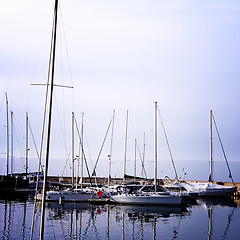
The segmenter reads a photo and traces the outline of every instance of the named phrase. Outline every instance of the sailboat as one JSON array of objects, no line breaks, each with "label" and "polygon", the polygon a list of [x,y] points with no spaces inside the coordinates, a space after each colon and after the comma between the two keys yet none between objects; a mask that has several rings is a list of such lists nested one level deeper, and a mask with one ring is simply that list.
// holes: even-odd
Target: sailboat
[{"label": "sailboat", "polygon": [[[85,189],[81,188],[81,190],[74,186],[74,159],[75,161],[74,154],[74,130],[75,116],[73,112],[72,113],[72,186],[73,187],[62,190],[54,190],[46,191],[46,201],[53,201],[61,203],[64,202],[86,202],[92,199],[94,192],[93,190],[89,188]],[[37,201],[42,199],[42,193],[38,193],[36,196]],[[80,138],[80,144],[82,147],[82,142],[83,136],[81,140]],[[82,167],[83,169],[83,164]]]},{"label": "sailboat", "polygon": [[27,177],[27,167],[26,170],[26,176],[23,172],[23,174],[14,174],[13,171],[13,112],[11,112],[11,166],[9,163],[9,155],[10,157],[9,150],[9,116],[8,101],[7,92],[6,94],[6,148],[7,152],[6,157],[7,155],[6,164],[6,175],[4,175],[0,176],[0,194],[3,193],[14,193],[21,190],[21,192],[24,188],[25,190],[27,189],[29,185],[29,181]]},{"label": "sailboat", "polygon": [[182,197],[180,193],[175,193],[160,189],[162,190],[159,191],[159,186],[157,186],[157,102],[155,102],[155,156],[155,176],[153,189],[149,191],[149,189],[144,186],[138,190],[133,192],[129,191],[122,191],[115,195],[110,196],[111,201],[124,204],[138,204],[155,205],[159,205],[178,206],[182,204]]},{"label": "sailboat", "polygon": [[214,184],[213,181],[213,163],[212,142],[212,122],[214,121],[217,132],[220,142],[229,171],[229,176],[232,180],[233,185],[234,183],[230,170],[226,157],[220,137],[213,114],[211,109],[210,114],[210,171],[209,182],[205,183],[201,183],[195,182],[191,183],[187,182],[188,183],[182,183],[182,186],[186,189],[190,191],[198,192],[199,197],[229,197],[233,196],[237,189],[237,187],[235,186],[226,186],[218,184]]},{"label": "sailboat", "polygon": [[213,182],[201,183],[196,182],[190,183],[192,182],[185,182],[187,183],[182,183],[182,185],[186,190],[190,191],[197,192],[199,197],[229,197],[233,196],[236,191],[237,187],[235,186],[226,186],[218,184],[214,184]]}]

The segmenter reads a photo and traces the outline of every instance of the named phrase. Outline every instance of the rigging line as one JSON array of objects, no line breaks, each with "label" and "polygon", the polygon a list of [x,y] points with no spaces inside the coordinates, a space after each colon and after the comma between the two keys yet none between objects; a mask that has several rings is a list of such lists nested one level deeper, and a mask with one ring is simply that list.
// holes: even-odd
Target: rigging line
[{"label": "rigging line", "polygon": [[[62,14],[61,7],[60,8],[60,17],[62,25],[61,25],[62,27],[64,39],[65,44],[68,63],[70,78],[72,87],[73,85],[74,87],[73,82],[71,67],[70,63],[69,52],[67,46],[67,42],[66,37],[64,25]],[[73,105],[72,108],[74,112],[74,92],[73,90],[72,99],[72,103]]]},{"label": "rigging line", "polygon": [[[59,50],[60,56],[60,69],[61,81],[61,85],[57,85],[60,87],[66,87],[71,88],[63,85],[64,80],[63,73],[63,57],[62,44],[61,29],[59,26],[59,35],[60,35],[59,39],[60,51]],[[65,140],[66,133],[66,123],[65,118],[63,117],[63,123],[61,123],[61,117],[60,119],[59,109],[57,105],[57,109],[60,122],[61,126],[62,133],[63,135],[63,140],[64,138]],[[63,88],[62,91],[62,96],[61,98],[62,102],[63,116],[64,116],[65,116],[65,92]],[[67,151],[66,143],[64,139],[65,151],[65,156]],[[54,93],[55,101],[57,103],[55,94]]]},{"label": "rigging line", "polygon": [[91,185],[92,183],[91,182],[91,178],[89,170],[86,159],[86,157],[85,153],[83,149],[83,144],[79,130],[76,118],[74,117],[76,127],[80,143],[82,147],[82,151],[86,167],[89,177]]},{"label": "rigging line", "polygon": [[229,166],[227,158],[223,147],[222,140],[221,140],[219,132],[217,126],[214,115],[213,116],[213,112],[212,115],[214,123],[216,130],[218,136],[222,151],[223,151],[223,153],[226,163],[229,173],[229,178],[231,178],[232,182],[234,185],[235,187],[235,184],[231,173],[230,166]]},{"label": "rigging line", "polygon": [[[65,171],[70,158],[71,152],[70,150],[67,158],[67,159],[65,163],[61,177],[62,178],[64,174],[64,170]],[[66,173],[67,173],[67,172],[66,171]]]},{"label": "rigging line", "polygon": [[175,165],[173,158],[172,152],[171,151],[169,142],[167,136],[165,128],[163,122],[160,112],[159,108],[158,106],[158,111],[159,115],[163,130],[166,142],[167,143],[168,149],[172,163],[174,169],[176,180],[177,178],[177,182],[179,182],[179,181]]},{"label": "rigging line", "polygon": [[113,119],[111,119],[107,129],[107,131],[105,135],[104,139],[99,152],[95,165],[93,169],[92,175],[91,175],[93,178],[93,174],[94,176],[96,170],[97,164],[99,160],[102,150],[106,140],[110,127],[112,123]]},{"label": "rigging line", "polygon": [[[56,106],[58,116],[60,125],[61,133],[62,131],[62,136],[64,144],[65,150],[65,156],[67,152],[66,134],[65,121],[63,121],[65,123],[62,123],[61,119],[62,119],[60,116],[60,113],[58,105],[56,98],[55,92],[54,94],[54,98]],[[64,120],[65,120],[65,118],[64,116],[63,119]],[[65,117],[65,113],[64,115]]]},{"label": "rigging line", "polygon": [[139,149],[139,147],[137,142],[136,140],[136,144],[138,151],[139,155],[142,165],[142,167],[144,170],[145,177],[147,178],[146,170],[145,169],[142,157],[141,153]]},{"label": "rigging line", "polygon": [[[39,161],[40,159],[40,155],[38,151],[37,146],[33,133],[29,120],[28,119],[28,123],[30,131],[33,141],[34,145],[38,158]],[[43,173],[43,167],[41,163],[41,170]]]},{"label": "rigging line", "polygon": [[[45,41],[43,37],[42,37],[38,53],[36,54],[37,56],[36,55],[36,60],[34,68],[31,79],[31,81],[32,83],[35,78],[37,70],[40,60],[40,56],[43,49],[44,43]],[[33,84],[30,84],[29,96],[28,97],[27,106],[26,108],[29,113],[29,109],[31,94],[31,88],[32,90],[31,85]],[[48,30],[48,26],[47,28],[48,25],[45,24],[45,28],[43,32],[43,35],[47,35],[46,34]],[[50,15],[49,14],[48,19],[50,19]],[[49,20],[45,21],[48,23]],[[52,45],[49,47],[52,48]]]},{"label": "rigging line", "polygon": [[[85,127],[83,130],[83,136],[86,138],[84,138],[86,143],[85,146],[87,146],[87,149],[90,161],[92,170],[93,168],[93,159],[91,154],[89,145],[88,140],[86,136],[88,136],[86,134]],[[96,174],[95,176],[95,183],[97,183]]]},{"label": "rigging line", "polygon": [[23,159],[24,158],[22,152],[23,152],[21,147],[20,144],[19,140],[15,126],[15,122],[14,124],[15,120],[15,118],[13,115],[13,121],[14,119],[13,124],[13,129],[15,134],[14,135],[17,141],[17,143],[20,153],[20,158]]},{"label": "rigging line", "polygon": [[93,168],[93,161],[90,150],[87,137],[86,136],[86,132],[84,127],[84,130],[83,130],[85,138],[84,137],[86,144],[84,145],[87,145],[87,148],[90,160],[92,166]]},{"label": "rigging line", "polygon": [[[51,54],[49,59],[48,70],[46,89],[45,100],[43,116],[42,133],[40,147],[40,164],[41,162],[42,150],[43,146],[44,136],[46,121],[46,117],[48,101],[48,94],[50,83],[49,85],[50,80],[51,68],[52,58],[52,54]],[[52,53],[53,46],[54,30],[53,28],[52,30],[52,35],[51,40],[50,53]]]}]

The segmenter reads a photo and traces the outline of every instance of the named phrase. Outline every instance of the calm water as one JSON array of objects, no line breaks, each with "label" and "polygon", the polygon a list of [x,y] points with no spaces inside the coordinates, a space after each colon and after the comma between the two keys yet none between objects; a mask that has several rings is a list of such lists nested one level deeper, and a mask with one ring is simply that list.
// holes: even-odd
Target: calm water
[{"label": "calm water", "polygon": [[[232,201],[204,200],[199,200],[195,203],[190,204],[183,208],[132,206],[109,205],[97,206],[90,206],[87,204],[69,204],[48,203],[46,210],[45,233],[45,239],[135,239],[185,239],[197,240],[198,239],[239,239],[240,207]],[[0,202],[0,236],[4,239],[29,239],[31,230],[31,226],[33,211],[33,200],[2,200]],[[38,239],[39,234],[40,216],[40,207],[38,207],[36,217],[33,239]]]}]

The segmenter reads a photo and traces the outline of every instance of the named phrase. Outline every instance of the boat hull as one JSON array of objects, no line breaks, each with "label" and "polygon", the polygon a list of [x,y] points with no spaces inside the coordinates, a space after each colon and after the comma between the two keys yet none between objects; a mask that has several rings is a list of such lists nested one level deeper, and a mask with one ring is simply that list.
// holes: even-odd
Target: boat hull
[{"label": "boat hull", "polygon": [[162,205],[177,206],[181,205],[182,201],[182,197],[181,196],[165,195],[157,195],[159,194],[147,196],[148,195],[142,195],[118,194],[120,195],[111,196],[111,200],[114,202],[124,204],[135,204],[158,205]]},{"label": "boat hull", "polygon": [[21,177],[16,176],[0,176],[0,189],[1,193],[6,192],[16,192],[18,190],[24,189],[28,189],[29,185],[29,180]]},{"label": "boat hull", "polygon": [[185,183],[183,186],[188,190],[198,192],[198,196],[201,197],[229,197],[233,196],[237,189],[237,187],[226,186],[217,184],[209,183]]},{"label": "boat hull", "polygon": [[[92,197],[92,193],[88,192],[80,191],[82,192],[68,191],[47,191],[46,194],[46,201],[59,202],[88,202]],[[41,201],[42,199],[42,193],[38,193],[36,198]]]},{"label": "boat hull", "polygon": [[236,191],[237,188],[235,187],[231,187],[233,188],[217,189],[213,189],[201,192],[199,194],[200,197],[229,197],[233,196]]}]

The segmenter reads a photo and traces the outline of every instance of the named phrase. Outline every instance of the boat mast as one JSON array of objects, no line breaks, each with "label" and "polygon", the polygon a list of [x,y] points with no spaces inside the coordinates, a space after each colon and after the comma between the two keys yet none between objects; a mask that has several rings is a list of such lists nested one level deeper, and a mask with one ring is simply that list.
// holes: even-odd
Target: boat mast
[{"label": "boat mast", "polygon": [[124,175],[124,180],[126,180],[126,176],[125,178],[126,174],[126,166],[127,152],[127,139],[128,125],[128,109],[127,111],[126,120],[126,124],[125,139],[125,146],[124,161],[124,172],[123,177]]},{"label": "boat mast", "polygon": [[50,142],[51,124],[52,108],[53,92],[54,74],[55,60],[56,40],[57,20],[58,0],[55,0],[54,14],[53,33],[53,49],[51,53],[52,62],[51,71],[50,93],[49,106],[48,124],[47,135],[47,139],[46,156],[45,167],[44,178],[43,187],[42,200],[41,215],[40,232],[39,239],[42,240],[44,236],[44,228],[45,212],[46,192],[46,187],[47,177],[49,158]]},{"label": "boat mast", "polygon": [[210,110],[210,171],[209,182],[212,182],[213,180],[213,154],[212,139],[212,110]]},{"label": "boat mast", "polygon": [[137,141],[135,138],[135,152],[134,165],[134,180],[136,180],[136,169],[137,155]]},{"label": "boat mast", "polygon": [[7,163],[6,167],[7,175],[9,175],[9,123],[8,108],[8,102],[7,93],[5,93],[6,95],[6,145],[7,159]]},{"label": "boat mast", "polygon": [[84,138],[83,133],[84,133],[83,130],[84,113],[82,113],[82,122],[81,135],[82,139],[81,150],[81,190],[83,187],[83,165],[84,163],[83,164],[84,156],[83,141],[83,136]]},{"label": "boat mast", "polygon": [[155,193],[157,190],[157,102],[155,102],[155,127],[154,132],[155,132],[154,136],[155,135],[154,139],[155,143],[155,177],[154,181],[155,189]]},{"label": "boat mast", "polygon": [[115,110],[113,110],[113,115],[112,119],[113,119],[112,123],[112,127],[111,140],[110,152],[109,159],[109,165],[108,180],[108,186],[110,185],[111,171],[111,165],[112,151],[113,137],[114,124]]},{"label": "boat mast", "polygon": [[145,165],[144,167],[145,157],[145,150],[146,146],[145,141],[145,134],[144,132],[143,141],[143,147],[142,162],[142,177],[144,177],[144,169]]},{"label": "boat mast", "polygon": [[72,190],[74,187],[74,112],[72,112]]},{"label": "boat mast", "polygon": [[26,153],[26,177],[28,174],[28,153],[29,149],[28,144],[28,112],[26,112],[26,151],[25,149]]},{"label": "boat mast", "polygon": [[11,177],[13,173],[13,113],[11,110],[10,114],[11,120]]}]

